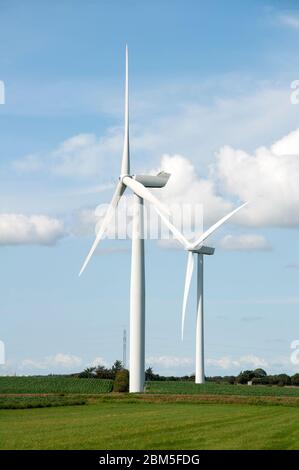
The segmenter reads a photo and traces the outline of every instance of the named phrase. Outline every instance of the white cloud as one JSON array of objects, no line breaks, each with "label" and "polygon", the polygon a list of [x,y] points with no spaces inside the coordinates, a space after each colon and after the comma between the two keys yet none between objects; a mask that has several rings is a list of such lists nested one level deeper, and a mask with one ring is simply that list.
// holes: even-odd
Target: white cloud
[{"label": "white cloud", "polygon": [[[205,83],[173,85],[152,94],[140,93],[136,102],[138,125],[132,118],[131,133],[132,168],[134,172],[145,171],[155,166],[172,172],[172,176],[166,188],[158,192],[162,199],[176,201],[187,200],[191,202],[204,203],[205,222],[209,223],[241,201],[248,200],[252,203],[232,220],[250,226],[299,227],[299,187],[297,183],[299,172],[299,130],[294,131],[270,146],[271,137],[279,132],[284,133],[297,121],[297,107],[290,105],[289,88],[276,88],[268,84],[254,84],[242,81],[240,77],[227,77],[221,81],[218,76],[209,87]],[[33,154],[13,162],[16,169],[23,171],[40,171],[65,177],[91,179],[92,183],[107,174],[118,176],[122,149],[123,127],[112,127],[101,137],[91,134],[78,134],[67,139],[45,155]],[[141,118],[145,109],[156,113],[156,119]],[[232,100],[229,96],[232,83],[236,84],[236,95]],[[207,169],[207,164],[219,148],[215,159]],[[161,103],[165,104],[165,112],[161,112]],[[254,151],[247,150],[262,144]],[[206,91],[210,94],[207,100]]]},{"label": "white cloud", "polygon": [[[225,143],[235,146],[251,147],[267,142],[276,132],[283,132],[297,121],[297,111],[295,106],[290,106],[289,91],[286,87],[278,88],[269,83],[254,83],[246,77],[229,75],[211,78],[205,81],[195,79],[186,82],[160,83],[158,89],[140,90],[135,98],[131,116],[130,133],[132,167],[136,173],[157,163],[163,153],[171,154],[178,153],[186,156],[198,166],[205,168],[216,150]],[[43,169],[57,175],[80,178],[98,178],[106,174],[118,176],[122,151],[123,130],[122,109],[118,105],[117,118],[119,127],[111,127],[100,137],[90,134],[78,134],[67,139],[54,150],[44,154],[32,154],[15,162],[14,166],[22,171],[34,171]],[[112,112],[108,101],[115,101],[116,92],[111,90],[100,99],[99,104],[106,103],[106,112]],[[230,97],[233,88],[235,97]]]},{"label": "white cloud", "polygon": [[42,171],[65,177],[80,178],[94,178],[104,175],[107,167],[113,167],[110,162],[120,163],[120,159],[122,143],[122,130],[117,128],[111,128],[104,137],[97,138],[94,134],[79,134],[71,137],[65,140],[54,150],[46,154],[35,154],[26,156],[13,162],[13,167],[20,172],[33,172]]},{"label": "white cloud", "polygon": [[[205,222],[214,219],[223,215],[223,213],[228,212],[232,209],[232,204],[221,197],[217,192],[214,182],[212,178],[205,178],[199,175],[191,161],[181,155],[164,155],[161,160],[160,169],[172,174],[165,188],[160,191],[162,200],[169,204],[203,204],[203,214]],[[157,197],[160,192],[156,190]]]},{"label": "white cloud", "polygon": [[26,369],[49,370],[52,368],[57,369],[63,368],[64,369],[70,369],[78,367],[82,364],[82,360],[80,357],[73,355],[61,353],[57,353],[56,355],[52,356],[48,356],[40,360],[30,359],[31,358],[25,359],[21,362],[21,368]]},{"label": "white cloud", "polygon": [[89,367],[95,367],[100,366],[109,367],[109,363],[102,357],[96,357],[90,362]]},{"label": "white cloud", "polygon": [[237,197],[243,201],[250,201],[250,203],[239,215],[240,222],[250,226],[299,227],[299,213],[298,209],[299,197],[299,128],[273,144],[270,148],[260,147],[252,154],[226,146],[218,152],[214,172],[216,177],[226,193],[231,197]]},{"label": "white cloud", "polygon": [[295,29],[299,29],[299,19],[298,15],[284,14],[280,15],[279,16],[279,21],[283,24],[287,26],[291,27]]},{"label": "white cloud", "polygon": [[72,227],[72,231],[76,236],[95,235],[95,227],[99,220],[95,213],[95,208],[92,209],[88,208],[83,208],[78,210],[73,213]]},{"label": "white cloud", "polygon": [[250,367],[256,368],[261,367],[265,368],[269,366],[268,361],[255,355],[249,354],[250,355],[245,355],[238,358],[234,359],[229,356],[225,356],[218,359],[207,359],[207,365],[210,366],[217,367],[224,370],[235,369],[240,369]]},{"label": "white cloud", "polygon": [[299,153],[299,128],[291,132],[284,137],[277,141],[271,146],[271,150],[274,155],[283,156],[287,155],[292,156],[298,157]]},{"label": "white cloud", "polygon": [[[249,204],[231,219],[230,223],[253,227],[299,227],[299,128],[273,143],[269,148],[261,147],[251,154],[228,146],[221,148],[217,155],[208,175],[204,176],[198,173],[193,163],[182,155],[163,155],[159,165],[152,173],[162,169],[172,174],[166,187],[161,190],[152,190],[162,201],[168,204],[203,204],[204,226],[209,225],[237,206],[242,201],[249,201]],[[222,239],[221,244],[224,249],[247,250],[267,250],[271,249],[269,242],[261,235],[247,233],[239,235],[228,235]],[[78,232],[89,231],[95,224],[95,215],[89,210],[80,212]]]},{"label": "white cloud", "polygon": [[0,216],[0,245],[34,244],[47,245],[53,245],[60,239],[65,236],[64,224],[60,220],[43,215],[33,215],[29,216],[21,214],[2,214]]},{"label": "white cloud", "polygon": [[[172,175],[167,185],[161,192],[162,199],[170,203],[180,202],[199,203],[203,203],[205,224],[210,223],[232,209],[233,205],[231,201],[235,200],[234,206],[240,201],[249,201],[248,206],[240,211],[232,220],[233,223],[238,223],[245,226],[260,227],[266,226],[283,227],[299,227],[299,213],[298,209],[299,201],[299,128],[278,140],[268,147],[259,147],[252,153],[226,146],[219,150],[207,176],[199,175],[191,161],[180,155],[164,155],[161,160],[160,167]],[[256,245],[257,249],[264,249],[268,248],[266,241],[251,235],[251,239],[244,237],[239,241],[252,246]]]},{"label": "white cloud", "polygon": [[271,250],[271,246],[267,240],[263,236],[254,234],[231,235],[229,234],[223,237],[220,241],[220,245],[223,249],[233,251],[266,251]]},{"label": "white cloud", "polygon": [[91,134],[80,134],[66,140],[51,154],[53,172],[63,176],[89,177],[91,176],[100,175],[103,171],[105,159],[109,159],[119,153],[121,142],[120,132],[113,129],[106,137],[97,139],[95,135]]},{"label": "white cloud", "polygon": [[36,172],[42,169],[43,165],[41,159],[36,155],[28,155],[18,160],[16,160],[12,163],[14,167],[17,171],[27,173]]},{"label": "white cloud", "polygon": [[151,356],[146,358],[146,364],[149,366],[157,366],[170,369],[183,366],[192,366],[194,362],[191,358],[186,357],[170,356]]}]

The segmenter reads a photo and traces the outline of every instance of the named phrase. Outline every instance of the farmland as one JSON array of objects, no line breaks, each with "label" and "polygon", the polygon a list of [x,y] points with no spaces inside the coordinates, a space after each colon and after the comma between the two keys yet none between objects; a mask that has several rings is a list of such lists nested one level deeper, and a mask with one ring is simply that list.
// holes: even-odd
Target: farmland
[{"label": "farmland", "polygon": [[[111,392],[113,387],[113,380],[86,378],[82,379],[64,376],[33,376],[31,377],[0,377],[0,394],[49,394],[53,393],[76,394],[99,394]],[[210,382],[202,385],[198,385],[189,381],[155,381],[146,383],[146,393],[155,394],[196,395],[221,395],[264,396],[299,397],[299,387],[259,386],[219,384]]]},{"label": "farmland", "polygon": [[[139,398],[126,395],[118,398],[113,394],[93,398],[88,405],[19,410],[0,410],[0,421],[1,449],[299,449],[299,407],[287,406],[210,403],[198,403],[195,396],[190,402],[184,402],[182,396],[180,402],[168,401],[157,396],[158,400],[144,395]],[[221,396],[214,399],[221,400]]]},{"label": "farmland", "polygon": [[86,399],[83,398],[77,394],[72,396],[49,395],[43,396],[38,395],[30,396],[24,395],[0,397],[0,409],[15,409],[38,408],[46,408],[54,406],[67,406],[82,405],[86,403]]},{"label": "farmland", "polygon": [[146,386],[146,393],[171,394],[190,394],[219,395],[231,395],[254,396],[282,396],[299,397],[299,387],[262,386],[232,385],[228,384],[206,383],[201,385],[186,381],[159,381],[155,382],[148,382]]},{"label": "farmland", "polygon": [[25,377],[19,376],[21,377],[0,377],[0,394],[22,394],[65,393],[76,394],[74,393],[87,394],[107,393],[111,391],[113,386],[113,380],[86,379],[82,379],[70,377],[58,376],[49,376]]},{"label": "farmland", "polygon": [[163,449],[299,449],[299,389],[273,386],[255,386],[208,383],[201,385],[181,381],[147,382],[145,394],[111,393],[113,385],[112,380],[87,379],[59,376],[45,377],[0,377],[0,449]]}]

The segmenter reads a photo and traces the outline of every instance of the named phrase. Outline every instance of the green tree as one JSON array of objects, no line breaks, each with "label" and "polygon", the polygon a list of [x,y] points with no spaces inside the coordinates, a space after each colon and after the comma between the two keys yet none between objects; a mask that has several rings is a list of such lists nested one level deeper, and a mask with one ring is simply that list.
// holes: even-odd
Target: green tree
[{"label": "green tree", "polygon": [[124,369],[120,370],[119,369],[116,373],[113,387],[113,391],[116,392],[128,392],[129,390],[129,374],[128,370]]},{"label": "green tree", "polygon": [[104,366],[100,365],[99,364],[96,368],[95,373],[97,378],[101,379],[108,378],[106,379],[112,378],[112,376],[111,371]]},{"label": "green tree", "polygon": [[299,374],[297,374],[299,373],[295,374],[291,377],[291,381],[292,385],[297,386],[299,386]]},{"label": "green tree", "polygon": [[94,378],[95,376],[96,367],[89,367],[85,369],[84,370],[84,371],[79,374],[79,377],[82,378]]},{"label": "green tree", "polygon": [[266,377],[267,375],[266,371],[260,368],[258,368],[253,371],[254,375],[254,377],[259,378]]},{"label": "green tree", "polygon": [[112,366],[111,371],[115,374],[119,371],[123,370],[123,365],[121,361],[120,360],[116,360]]},{"label": "green tree", "polygon": [[237,379],[237,383],[242,384],[246,384],[254,378],[254,372],[250,370],[245,370],[247,371],[243,371],[238,375]]},{"label": "green tree", "polygon": [[275,376],[273,376],[273,382],[280,386],[291,385],[291,377],[286,374],[279,374]]},{"label": "green tree", "polygon": [[145,371],[145,380],[148,381],[154,380],[155,375],[152,368],[150,367],[148,367]]}]

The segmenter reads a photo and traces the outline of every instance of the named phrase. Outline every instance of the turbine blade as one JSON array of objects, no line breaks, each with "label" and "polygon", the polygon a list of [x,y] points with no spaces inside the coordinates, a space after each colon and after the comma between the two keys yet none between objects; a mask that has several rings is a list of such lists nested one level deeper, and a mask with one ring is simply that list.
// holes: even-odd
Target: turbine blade
[{"label": "turbine blade", "polygon": [[82,274],[94,252],[98,244],[102,238],[108,226],[114,211],[117,206],[120,199],[126,188],[124,184],[120,181],[117,186],[114,194],[110,204],[108,208],[101,226],[96,236],[96,238],[86,258],[80,271],[79,276]]},{"label": "turbine blade", "polygon": [[126,60],[125,83],[125,122],[124,135],[123,154],[121,168],[121,175],[128,175],[130,172],[130,163],[129,140],[129,101],[128,78],[128,47],[126,44]]},{"label": "turbine blade", "polygon": [[136,180],[128,176],[127,176],[122,179],[123,183],[131,189],[132,189],[135,194],[157,207],[161,212],[166,213],[170,215],[168,208],[161,203],[146,187]]},{"label": "turbine blade", "polygon": [[187,266],[185,280],[184,295],[183,299],[182,320],[182,339],[183,341],[184,331],[185,318],[187,302],[190,288],[194,265],[194,253],[190,252],[188,253]]},{"label": "turbine blade", "polygon": [[188,241],[178,229],[171,223],[167,217],[163,215],[159,209],[155,207],[155,209],[158,214],[165,224],[173,234],[175,239],[176,239],[187,249],[190,245],[190,243]]},{"label": "turbine blade", "polygon": [[245,203],[238,207],[222,218],[217,222],[213,225],[200,236],[197,241],[192,244],[192,249],[195,249],[199,245],[209,236],[236,213],[242,208],[248,204],[248,202],[245,202]]}]

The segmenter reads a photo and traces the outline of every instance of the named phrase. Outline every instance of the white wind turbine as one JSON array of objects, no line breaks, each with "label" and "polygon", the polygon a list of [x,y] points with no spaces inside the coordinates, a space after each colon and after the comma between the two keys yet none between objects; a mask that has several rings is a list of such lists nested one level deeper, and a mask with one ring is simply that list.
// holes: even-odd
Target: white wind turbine
[{"label": "white wind turbine", "polygon": [[127,187],[133,191],[134,195],[134,211],[132,227],[131,283],[130,290],[130,384],[129,388],[130,392],[143,392],[144,388],[145,362],[145,279],[144,248],[143,227],[144,223],[143,208],[143,201],[145,200],[153,204],[160,213],[169,213],[168,209],[163,206],[160,202],[146,187],[160,188],[165,186],[170,175],[163,172],[155,176],[151,175],[131,175],[130,170],[129,129],[128,72],[128,48],[126,45],[125,105],[125,123],[123,153],[119,181],[96,238],[80,271],[79,276],[82,274],[100,241],[103,237],[108,227],[119,201]]},{"label": "white wind turbine", "polygon": [[246,202],[222,218],[207,230],[194,242],[188,241],[180,231],[156,208],[156,210],[174,236],[188,252],[187,264],[183,302],[182,315],[182,338],[183,340],[186,308],[194,266],[196,255],[197,257],[197,303],[196,326],[196,352],[195,363],[196,367],[195,376],[195,383],[201,384],[205,382],[204,359],[204,316],[203,289],[203,255],[213,255],[215,250],[216,249],[203,245],[203,242],[225,222],[233,216],[237,212],[247,204]]}]

